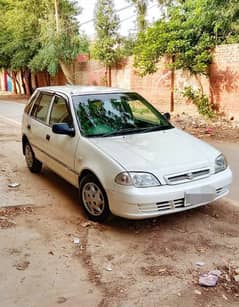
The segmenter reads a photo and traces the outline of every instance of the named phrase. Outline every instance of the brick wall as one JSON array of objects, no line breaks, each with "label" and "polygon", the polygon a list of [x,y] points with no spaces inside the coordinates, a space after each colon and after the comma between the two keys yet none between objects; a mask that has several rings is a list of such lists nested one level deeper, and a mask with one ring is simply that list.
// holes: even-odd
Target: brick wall
[{"label": "brick wall", "polygon": [[213,62],[210,66],[210,82],[212,97],[214,103],[219,106],[220,111],[224,112],[228,117],[233,116],[239,119],[239,44],[234,44],[230,45],[225,45],[217,46],[214,52]]},{"label": "brick wall", "polygon": [[[204,91],[217,106],[219,110],[229,117],[233,116],[239,120],[239,104],[238,100],[239,78],[239,44],[221,45],[216,48],[213,55],[213,63],[209,66],[210,78],[202,77],[200,78]],[[170,110],[171,72],[167,65],[166,59],[163,59],[158,65],[158,71],[155,73],[142,78],[135,73],[133,66],[133,59],[130,58],[126,61],[118,65],[112,69],[112,86],[129,89],[138,92],[155,105],[160,110],[164,112]],[[96,61],[90,60],[85,62],[76,62],[74,68],[74,73],[76,77],[77,84],[86,85],[105,85],[105,66]],[[175,113],[182,112],[193,113],[197,112],[195,106],[188,102],[181,94],[185,86],[191,86],[198,89],[198,81],[187,72],[183,71],[175,71]],[[65,84],[64,78],[58,76],[58,84]]]},{"label": "brick wall", "polygon": [[[164,58],[158,65],[158,71],[155,73],[146,76],[142,78],[134,72],[134,69],[131,70],[131,88],[138,92],[155,105],[158,109],[166,111],[170,108],[170,98],[171,92],[170,88],[171,80],[171,70],[167,68],[167,62]],[[131,58],[131,67],[133,61]]]}]

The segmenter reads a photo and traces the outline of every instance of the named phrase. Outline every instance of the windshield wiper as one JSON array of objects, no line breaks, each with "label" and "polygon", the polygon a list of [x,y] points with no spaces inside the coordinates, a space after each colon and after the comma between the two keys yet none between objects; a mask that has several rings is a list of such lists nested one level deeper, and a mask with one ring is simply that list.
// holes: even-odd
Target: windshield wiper
[{"label": "windshield wiper", "polygon": [[104,133],[97,134],[91,135],[87,135],[87,137],[105,137],[123,135],[137,133],[137,132],[142,133],[150,132],[152,131],[165,130],[173,128],[172,126],[161,126],[157,125],[157,126],[146,127],[140,128],[123,128],[115,131]]},{"label": "windshield wiper", "polygon": [[173,128],[171,125],[163,126],[158,125],[158,126],[147,127],[142,129],[143,132],[150,132],[163,130],[167,130]]}]

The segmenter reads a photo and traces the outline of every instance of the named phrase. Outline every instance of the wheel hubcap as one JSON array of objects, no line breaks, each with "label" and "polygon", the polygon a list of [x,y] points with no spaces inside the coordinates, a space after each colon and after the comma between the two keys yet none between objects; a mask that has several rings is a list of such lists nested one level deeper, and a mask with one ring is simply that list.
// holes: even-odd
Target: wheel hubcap
[{"label": "wheel hubcap", "polygon": [[102,214],[104,210],[105,206],[105,202],[103,194],[100,188],[97,184],[93,183],[89,183],[85,184],[82,190],[83,202],[85,207],[89,213],[95,216],[98,216]]},{"label": "wheel hubcap", "polygon": [[29,167],[31,168],[33,164],[33,154],[31,149],[29,145],[26,145],[25,150],[25,156],[26,162],[28,166]]}]

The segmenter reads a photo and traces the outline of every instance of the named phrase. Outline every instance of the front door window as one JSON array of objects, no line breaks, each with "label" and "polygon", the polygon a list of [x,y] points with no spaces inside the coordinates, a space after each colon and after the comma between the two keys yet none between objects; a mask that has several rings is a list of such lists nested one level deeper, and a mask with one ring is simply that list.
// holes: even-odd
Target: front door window
[{"label": "front door window", "polygon": [[72,118],[68,108],[66,100],[64,98],[56,96],[54,101],[51,112],[50,117],[49,123],[51,127],[53,124],[60,123],[66,123],[71,127],[73,126],[72,122]]}]

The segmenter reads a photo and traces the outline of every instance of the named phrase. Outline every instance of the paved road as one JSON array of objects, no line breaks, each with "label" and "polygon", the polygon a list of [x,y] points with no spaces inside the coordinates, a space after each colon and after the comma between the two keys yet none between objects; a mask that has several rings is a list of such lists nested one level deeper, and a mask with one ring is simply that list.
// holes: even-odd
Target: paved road
[{"label": "paved road", "polygon": [[[231,168],[233,172],[233,176],[234,178],[233,183],[231,187],[231,191],[228,197],[234,200],[238,201],[239,199],[239,190],[238,186],[239,178],[239,144],[235,143],[221,142],[215,142],[215,141],[211,143],[225,154],[227,158]],[[11,102],[0,100],[0,119],[1,121],[1,117],[8,118],[10,122],[20,125],[21,121],[22,114],[25,106],[24,104],[20,103]]]},{"label": "paved road", "polygon": [[25,106],[25,104],[21,103],[17,103],[1,100],[0,101],[0,120],[2,116],[5,117],[6,117],[17,124],[17,123],[21,123],[22,114]]}]

